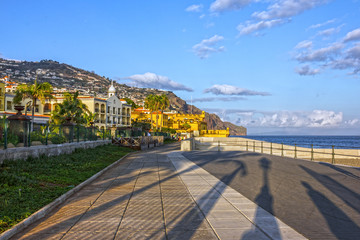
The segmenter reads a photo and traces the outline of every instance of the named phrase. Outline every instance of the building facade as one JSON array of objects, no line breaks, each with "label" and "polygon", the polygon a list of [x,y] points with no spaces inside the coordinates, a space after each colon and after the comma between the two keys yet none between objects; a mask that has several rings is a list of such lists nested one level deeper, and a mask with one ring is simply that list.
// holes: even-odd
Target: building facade
[{"label": "building facade", "polygon": [[[112,127],[131,127],[131,105],[126,104],[126,101],[118,99],[115,93],[116,91],[112,84],[108,92],[109,98],[100,98],[89,96],[79,96],[78,98],[88,107],[89,111],[96,114],[94,125],[101,129],[106,129]],[[45,100],[44,104],[38,100],[34,111],[34,116],[35,122],[44,124],[48,122],[51,116],[51,112],[55,109],[56,105],[61,103],[65,100],[63,93],[53,94],[54,99]],[[0,93],[0,115],[4,115],[8,116],[16,113],[13,102],[14,94],[10,92],[5,93],[5,84],[0,84],[0,89],[3,89]],[[31,99],[24,99],[20,105],[25,106],[23,114],[31,115]]]},{"label": "building facade", "polygon": [[5,83],[0,81],[0,111],[4,111],[5,107]]}]

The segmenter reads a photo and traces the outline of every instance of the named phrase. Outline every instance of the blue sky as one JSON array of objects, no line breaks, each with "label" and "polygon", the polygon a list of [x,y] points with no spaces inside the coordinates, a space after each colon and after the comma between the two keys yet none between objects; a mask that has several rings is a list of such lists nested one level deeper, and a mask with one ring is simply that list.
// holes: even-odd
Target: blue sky
[{"label": "blue sky", "polygon": [[1,22],[0,54],[3,58],[32,61],[51,59],[91,71],[118,81],[140,87],[153,87],[173,91],[180,97],[200,108],[219,115],[223,119],[248,128],[248,134],[283,134],[360,135],[360,20],[360,0],[197,0],[165,1],[153,0],[91,1],[87,0],[67,1],[34,1],[0,0]]}]

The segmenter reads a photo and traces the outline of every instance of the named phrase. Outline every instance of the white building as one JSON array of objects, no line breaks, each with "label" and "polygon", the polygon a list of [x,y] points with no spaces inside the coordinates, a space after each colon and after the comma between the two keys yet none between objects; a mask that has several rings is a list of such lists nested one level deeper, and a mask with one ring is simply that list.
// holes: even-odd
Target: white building
[{"label": "white building", "polygon": [[129,105],[123,100],[119,99],[116,95],[116,90],[112,83],[108,90],[107,109],[107,115],[106,128],[113,127],[130,127],[131,125],[131,105]]}]

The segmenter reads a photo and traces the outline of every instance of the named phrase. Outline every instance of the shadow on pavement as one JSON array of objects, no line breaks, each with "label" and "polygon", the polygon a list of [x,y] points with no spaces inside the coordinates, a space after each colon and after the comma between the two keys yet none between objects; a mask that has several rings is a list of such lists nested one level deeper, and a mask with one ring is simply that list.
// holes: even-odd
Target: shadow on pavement
[{"label": "shadow on pavement", "polygon": [[[328,163],[321,162],[318,164],[325,166],[326,166],[335,170],[336,171],[340,172],[346,175],[354,178],[360,180],[360,176],[356,175],[349,171],[342,168]],[[360,170],[360,168],[350,168],[353,170]]]},{"label": "shadow on pavement", "polygon": [[339,239],[350,239],[348,240],[358,239],[360,235],[360,227],[353,222],[348,216],[331,201],[324,195],[310,186],[307,182],[302,182],[302,185],[307,189],[307,193],[312,200],[315,204],[320,212],[327,222],[329,227],[334,235]]},{"label": "shadow on pavement", "polygon": [[356,193],[337,181],[326,175],[320,174],[304,166],[300,166],[302,169],[314,178],[333,193],[338,197],[344,201],[345,203],[356,211],[360,213],[360,194]]},{"label": "shadow on pavement", "polygon": [[[260,192],[255,199],[255,203],[258,205],[255,216],[253,220],[253,223],[258,226],[263,224],[265,220],[267,226],[272,229],[271,234],[278,237],[275,239],[282,239],[276,219],[272,216],[266,215],[266,220],[264,217],[263,208],[259,207],[260,205],[274,216],[273,205],[273,197],[270,192],[268,176],[269,172],[271,168],[271,162],[266,158],[264,157],[259,160],[259,165],[263,171],[263,185]],[[246,233],[242,236],[242,239],[256,239],[258,235],[259,230],[254,228],[250,231]]]}]

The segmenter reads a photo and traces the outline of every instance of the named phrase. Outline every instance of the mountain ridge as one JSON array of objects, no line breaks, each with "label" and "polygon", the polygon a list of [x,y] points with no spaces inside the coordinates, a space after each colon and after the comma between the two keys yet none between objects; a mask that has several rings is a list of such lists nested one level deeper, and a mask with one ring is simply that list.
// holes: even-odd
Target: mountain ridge
[{"label": "mountain ridge", "polygon": [[[93,71],[89,71],[78,68],[65,63],[61,63],[51,60],[43,60],[36,62],[9,60],[0,58],[0,79],[8,75],[12,81],[16,82],[33,83],[37,77],[38,82],[49,82],[56,89],[61,89],[69,91],[78,91],[83,94],[85,94],[102,97],[106,97],[108,87],[111,83],[111,79],[97,74]],[[114,82],[114,86],[118,89],[118,97],[122,98],[127,97],[138,103],[143,102],[146,96],[150,94],[158,94],[165,93],[168,97],[170,102],[171,108],[181,113],[188,113],[200,114],[202,110],[193,105],[187,104],[187,102],[179,97],[171,91],[165,91],[149,88],[142,88],[132,87],[125,84],[121,84]],[[246,135],[246,128],[228,122],[224,122],[215,114],[205,112],[205,119],[209,129],[230,129],[230,135]]]}]

